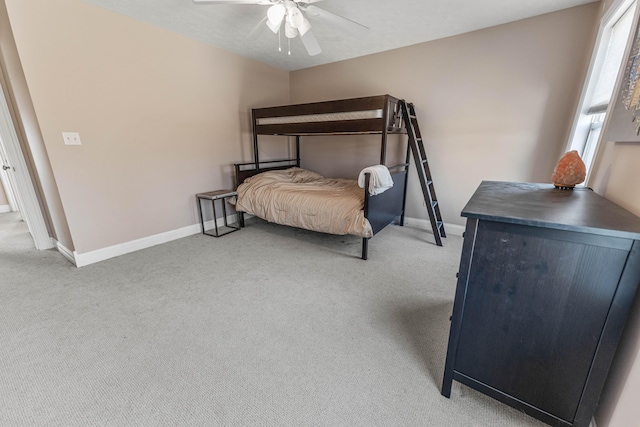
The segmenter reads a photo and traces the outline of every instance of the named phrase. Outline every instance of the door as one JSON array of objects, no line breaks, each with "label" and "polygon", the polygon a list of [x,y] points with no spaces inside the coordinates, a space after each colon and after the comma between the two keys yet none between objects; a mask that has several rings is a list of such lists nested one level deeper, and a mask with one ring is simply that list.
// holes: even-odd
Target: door
[{"label": "door", "polygon": [[35,247],[40,250],[53,248],[54,245],[48,231],[26,163],[9,110],[3,88],[0,85],[0,145],[2,149],[2,162],[6,169],[0,168],[6,173],[10,186],[13,182],[12,189],[18,209],[22,217],[27,224],[30,233],[34,240]]}]

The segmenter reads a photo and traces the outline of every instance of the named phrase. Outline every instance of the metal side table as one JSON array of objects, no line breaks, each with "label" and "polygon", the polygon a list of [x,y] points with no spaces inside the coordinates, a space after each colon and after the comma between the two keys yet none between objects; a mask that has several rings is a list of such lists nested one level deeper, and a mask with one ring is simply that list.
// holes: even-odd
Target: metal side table
[{"label": "metal side table", "polygon": [[[231,197],[237,196],[237,192],[232,190],[218,190],[214,191],[196,194],[202,228],[202,233],[214,237],[219,237],[241,229],[240,222],[237,221],[229,225],[227,217],[226,208],[227,199]],[[214,227],[208,230],[205,229],[202,200],[210,200],[213,208],[213,221]],[[216,208],[216,201],[220,201],[222,206],[222,213],[224,222],[224,226],[218,227]]]}]

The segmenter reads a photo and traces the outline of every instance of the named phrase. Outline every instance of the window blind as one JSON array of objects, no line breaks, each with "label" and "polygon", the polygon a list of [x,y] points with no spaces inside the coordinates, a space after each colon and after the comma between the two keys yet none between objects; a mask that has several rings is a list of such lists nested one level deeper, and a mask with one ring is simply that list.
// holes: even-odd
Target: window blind
[{"label": "window blind", "polygon": [[624,13],[612,27],[609,42],[607,47],[603,64],[595,88],[587,114],[597,114],[605,112],[611,99],[619,70],[622,64],[628,37],[632,26],[635,7],[635,1]]}]

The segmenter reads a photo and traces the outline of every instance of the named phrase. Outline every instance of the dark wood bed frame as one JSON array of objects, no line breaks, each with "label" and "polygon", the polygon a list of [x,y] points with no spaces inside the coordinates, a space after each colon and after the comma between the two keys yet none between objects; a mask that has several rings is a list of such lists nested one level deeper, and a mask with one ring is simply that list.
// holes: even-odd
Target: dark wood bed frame
[{"label": "dark wood bed frame", "polygon": [[[404,225],[404,221],[410,150],[408,143],[405,163],[390,166],[386,164],[387,138],[388,134],[406,134],[401,114],[399,99],[388,95],[283,106],[252,109],[252,127],[254,139],[254,162],[235,164],[236,187],[249,177],[266,171],[286,169],[295,166],[300,167],[300,137],[315,135],[340,135],[381,134],[380,164],[387,165],[392,175],[394,186],[388,190],[378,195],[370,195],[368,190],[370,175],[365,175],[366,181],[364,189],[364,215],[370,222],[374,235],[394,221],[400,225]],[[278,135],[295,137],[295,158],[264,161],[259,160],[258,135]],[[315,115],[320,114],[362,112],[362,111],[382,110],[382,117],[295,123],[260,124],[260,119]],[[366,260],[368,256],[368,238],[362,238],[362,259]],[[243,212],[238,212],[241,226],[244,226]]]}]

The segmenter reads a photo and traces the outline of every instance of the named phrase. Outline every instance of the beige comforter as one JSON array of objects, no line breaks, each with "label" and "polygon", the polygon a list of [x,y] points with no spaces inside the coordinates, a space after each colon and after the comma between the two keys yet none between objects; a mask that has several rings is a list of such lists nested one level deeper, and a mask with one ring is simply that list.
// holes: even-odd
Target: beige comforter
[{"label": "beige comforter", "polygon": [[372,237],[373,233],[369,222],[364,216],[363,208],[364,200],[364,190],[358,187],[357,181],[344,179],[327,179],[316,173],[298,168],[291,168],[286,170],[265,172],[246,179],[237,189],[238,195],[236,209],[275,223],[321,232],[339,235],[349,234],[364,237]]}]

